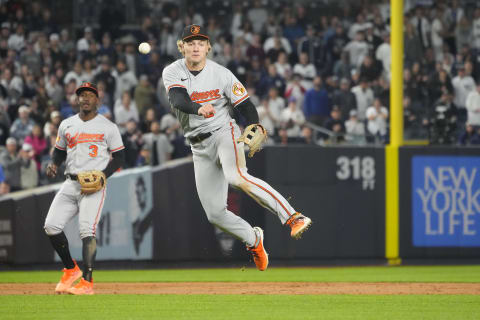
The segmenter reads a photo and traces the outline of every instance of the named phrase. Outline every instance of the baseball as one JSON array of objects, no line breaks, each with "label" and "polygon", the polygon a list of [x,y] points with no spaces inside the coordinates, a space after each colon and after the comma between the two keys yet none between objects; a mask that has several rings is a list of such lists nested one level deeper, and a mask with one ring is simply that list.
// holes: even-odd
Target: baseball
[{"label": "baseball", "polygon": [[149,43],[145,42],[144,42],[140,43],[140,44],[138,48],[139,52],[143,54],[147,54],[151,51],[151,47]]}]

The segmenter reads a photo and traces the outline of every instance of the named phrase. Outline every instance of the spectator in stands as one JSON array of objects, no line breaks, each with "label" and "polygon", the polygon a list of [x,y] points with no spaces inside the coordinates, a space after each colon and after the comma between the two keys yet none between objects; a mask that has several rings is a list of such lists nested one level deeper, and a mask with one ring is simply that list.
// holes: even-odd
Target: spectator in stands
[{"label": "spectator in stands", "polygon": [[122,136],[123,143],[125,147],[125,167],[128,168],[135,167],[137,163],[138,156],[142,147],[144,143],[143,140],[142,133],[138,130],[136,121],[132,120],[128,120],[125,127],[125,132]]},{"label": "spectator in stands", "polygon": [[[288,15],[290,16],[286,16],[283,32],[284,37],[289,41],[291,47],[293,48],[297,48],[298,43],[301,38],[305,35],[305,31],[297,22],[297,18],[293,15]],[[294,55],[296,54],[296,50],[291,53]]]},{"label": "spectator in stands", "polygon": [[297,51],[297,56],[300,57],[302,53],[306,53],[310,63],[316,64],[317,61],[321,59],[322,49],[321,39],[317,36],[315,28],[312,24],[308,24],[306,28],[306,35],[298,40]]},{"label": "spectator in stands", "polygon": [[115,119],[116,124],[120,127],[121,132],[124,132],[126,126],[128,122],[132,120],[136,123],[140,122],[139,121],[139,115],[137,107],[134,101],[132,101],[129,91],[124,91],[121,98],[116,101],[114,109]]},{"label": "spectator in stands", "polygon": [[[301,79],[302,81],[302,79],[301,75],[297,74],[294,73],[290,79],[289,81],[288,79],[287,86],[285,92],[285,98],[288,99],[292,97],[296,99],[297,106],[303,106],[305,93],[308,89],[303,86]],[[248,91],[249,93],[250,95],[250,91]],[[250,98],[251,100],[251,95]]]},{"label": "spectator in stands", "polygon": [[436,61],[441,61],[443,54],[443,46],[444,42],[443,38],[447,35],[447,31],[446,27],[443,22],[444,13],[440,6],[435,11],[435,15],[432,21],[431,28],[431,43],[435,58]]},{"label": "spectator in stands", "polygon": [[0,103],[0,146],[4,146],[9,135],[10,124],[11,124],[9,115],[8,114],[4,109],[5,107],[1,105],[1,101]]},{"label": "spectator in stands", "polygon": [[358,31],[354,39],[347,43],[347,44],[343,49],[343,51],[348,52],[349,56],[349,60],[352,66],[356,67],[360,66],[364,58],[368,53],[368,45],[364,40],[364,36],[363,32]]},{"label": "spectator in stands", "polygon": [[70,39],[70,35],[68,29],[62,29],[60,33],[60,40],[61,46],[59,46],[62,51],[64,55],[66,55],[70,52],[74,51],[75,49],[75,43]]},{"label": "spectator in stands", "polygon": [[478,52],[480,49],[480,8],[478,7],[477,7],[474,12],[474,18],[472,26],[473,48],[474,47]]},{"label": "spectator in stands", "polygon": [[452,85],[454,89],[455,96],[454,103],[458,109],[458,113],[459,121],[463,124],[466,120],[467,115],[466,108],[466,104],[467,96],[470,92],[474,90],[476,86],[475,82],[472,77],[466,74],[465,69],[465,65],[461,64],[457,66],[458,75],[452,79]]},{"label": "spectator in stands", "polygon": [[18,118],[14,121],[10,130],[10,135],[16,139],[21,144],[25,138],[32,132],[33,127],[35,123],[29,116],[29,109],[26,105],[22,105],[18,110]]},{"label": "spectator in stands", "polygon": [[145,113],[145,116],[141,117],[140,124],[139,128],[142,133],[149,133],[151,129],[151,124],[156,121],[157,121],[156,113],[154,108],[148,108]]},{"label": "spectator in stands", "polygon": [[422,6],[418,5],[415,10],[415,15],[410,19],[410,23],[412,23],[413,27],[416,29],[421,41],[423,51],[431,46],[429,34],[430,34],[431,28],[430,22],[428,21],[427,14],[424,13],[424,9]]},{"label": "spectator in stands", "polygon": [[83,67],[81,77],[81,82],[92,82],[95,74],[95,73],[94,69],[93,71],[92,60],[88,58],[85,58],[83,62]]},{"label": "spectator in stands", "polygon": [[360,67],[360,76],[361,78],[365,78],[368,82],[372,82],[378,79],[378,78],[381,74],[382,70],[382,66],[380,62],[378,60],[374,60],[370,55],[366,55],[364,58],[362,63]]},{"label": "spectator in stands", "polygon": [[365,139],[365,127],[363,122],[358,120],[358,110],[352,109],[349,113],[349,118],[344,123],[347,136],[346,138],[348,142],[352,144],[359,145],[365,144],[366,140]]},{"label": "spectator in stands", "polygon": [[281,50],[278,54],[277,61],[275,62],[275,66],[277,74],[283,79],[288,79],[289,77],[292,73],[292,68],[289,62],[288,63],[288,58],[286,53],[282,51]]},{"label": "spectator in stands", "polygon": [[335,142],[339,142],[344,140],[344,135],[346,131],[345,128],[344,123],[344,119],[343,121],[341,111],[338,106],[334,105],[331,112],[330,111],[330,116],[325,122],[323,125],[325,128],[331,131],[335,134],[335,136],[330,137],[330,141]]},{"label": "spectator in stands", "polygon": [[405,23],[404,47],[404,53],[405,65],[407,66],[411,65],[414,61],[421,61],[423,54],[423,48],[421,40],[418,35],[413,25],[410,21],[406,20]]},{"label": "spectator in stands", "polygon": [[33,44],[31,41],[27,41],[26,44],[26,49],[21,52],[20,55],[20,63],[27,66],[29,71],[31,71],[35,76],[39,76],[40,74],[42,63],[40,55],[39,55],[34,51]]},{"label": "spectator in stands", "polygon": [[87,26],[84,30],[84,34],[83,38],[79,39],[77,42],[77,51],[81,52],[88,51],[89,47],[91,42],[94,41],[93,35],[93,31],[91,27],[89,26]]},{"label": "spectator in stands", "polygon": [[132,71],[128,70],[125,61],[120,58],[117,63],[116,69],[112,73],[116,81],[115,85],[115,89],[114,100],[119,99],[123,93],[123,92],[128,91],[130,92],[138,83],[137,79],[135,75]]},{"label": "spectator in stands", "polygon": [[43,130],[43,133],[44,137],[48,137],[53,133],[51,132],[57,131],[54,129],[58,129],[59,125],[62,120],[61,115],[59,111],[55,110],[50,115],[50,121],[45,123]]},{"label": "spectator in stands", "polygon": [[64,84],[69,84],[73,79],[75,83],[75,87],[81,86],[82,80],[82,65],[81,61],[77,60],[74,65],[73,70],[70,71],[65,75],[64,80]]},{"label": "spectator in stands", "polygon": [[376,49],[375,53],[375,57],[379,62],[380,60],[382,68],[384,74],[387,79],[390,79],[391,71],[391,52],[390,39],[390,35],[387,31],[383,35],[383,43]]},{"label": "spectator in stands", "polygon": [[310,144],[315,145],[316,143],[315,139],[314,138],[313,130],[309,127],[305,125],[302,127],[301,138],[303,139],[300,141],[306,144]]},{"label": "spectator in stands", "polygon": [[272,114],[269,104],[268,98],[264,98],[266,99],[262,99],[261,103],[257,106],[257,110],[259,117],[259,122],[267,131],[270,137],[276,134],[275,127],[276,129],[277,119],[276,115]]},{"label": "spectator in stands", "polygon": [[10,192],[10,188],[9,184],[5,181],[4,181],[0,183],[0,195],[4,195],[9,193]]},{"label": "spectator in stands", "polygon": [[315,66],[311,63],[309,61],[308,54],[306,53],[301,53],[299,57],[299,62],[294,66],[293,71],[294,74],[299,74],[302,78],[302,84],[304,88],[308,89],[312,88],[313,84],[313,80],[314,78],[317,74]]},{"label": "spectator in stands", "polygon": [[365,78],[361,78],[359,84],[351,89],[351,91],[355,96],[358,114],[358,118],[362,121],[366,119],[366,111],[369,106],[373,105],[374,99],[374,95],[372,90],[368,82]]},{"label": "spectator in stands", "polygon": [[[34,124],[31,134],[26,137],[24,141],[24,146],[26,145],[30,146],[32,152],[33,158],[37,166],[37,169],[40,170],[41,161],[42,157],[46,150],[47,146],[47,141],[43,135],[42,129],[39,124]],[[25,151],[30,151],[29,149]]]},{"label": "spectator in stands", "polygon": [[465,130],[461,135],[459,139],[460,146],[461,145],[480,145],[480,127],[467,124]]},{"label": "spectator in stands", "polygon": [[451,79],[447,72],[442,67],[441,63],[437,63],[435,72],[429,77],[428,86],[427,84],[428,90],[429,100],[433,102],[437,101],[441,96],[445,92],[450,92],[452,95],[454,91]]},{"label": "spectator in stands", "polygon": [[305,122],[305,117],[301,109],[298,108],[297,101],[295,97],[290,97],[288,100],[288,104],[287,108],[283,109],[281,115],[281,127],[285,128],[287,132],[287,136],[290,138],[301,138],[301,128]]},{"label": "spectator in stands", "polygon": [[476,90],[472,90],[467,96],[466,102],[465,104],[467,112],[467,123],[472,126],[479,127],[480,127],[480,83],[476,85]]},{"label": "spectator in stands", "polygon": [[271,61],[275,61],[279,51],[284,51],[289,55],[293,51],[289,42],[286,38],[282,36],[282,30],[277,27],[275,31],[274,35],[266,39],[263,46],[264,50],[267,55],[271,60]]},{"label": "spectator in stands", "polygon": [[[73,94],[66,93],[65,98],[62,102],[60,111],[62,119],[66,119],[76,114],[78,110],[78,106],[76,96]],[[73,81],[67,85],[67,92],[70,91],[69,87],[74,87],[75,82]]]},{"label": "spectator in stands", "polygon": [[38,186],[39,177],[38,172],[37,166],[33,158],[35,152],[30,144],[24,143],[21,148],[19,152],[19,158],[21,159],[20,174],[20,179],[21,189],[29,189]]},{"label": "spectator in stands", "polygon": [[145,117],[146,110],[152,107],[154,107],[155,103],[155,91],[150,82],[147,75],[141,75],[139,79],[140,80],[138,84],[135,89],[134,96],[135,103],[140,117],[142,118]]},{"label": "spectator in stands", "polygon": [[[373,23],[369,22],[366,23],[365,36],[365,40],[369,48],[369,52],[374,52],[376,53],[379,47],[382,43],[382,38],[383,34],[380,35],[380,36],[375,33],[375,29]],[[382,60],[380,59],[377,57],[378,60]]]},{"label": "spectator in stands", "polygon": [[[246,83],[247,79],[247,72],[250,68],[249,62],[245,59],[245,55],[242,52],[241,48],[237,46],[233,46],[233,59],[228,63],[226,67],[236,75],[240,82]],[[257,56],[253,56],[251,61],[255,61],[261,65],[262,63]]]},{"label": "spectator in stands", "polygon": [[371,106],[366,110],[367,126],[368,132],[377,138],[377,141],[383,142],[387,141],[386,140],[388,121],[388,109],[383,106],[379,98],[376,98],[374,101],[373,106]]},{"label": "spectator in stands", "polygon": [[151,123],[151,132],[143,135],[144,145],[148,147],[150,156],[150,160],[149,165],[155,166],[163,164],[170,160],[174,147],[170,142],[166,134],[160,130],[160,124],[157,120]]},{"label": "spectator in stands", "polygon": [[[342,24],[338,24],[335,29],[335,34],[329,38],[328,43],[320,50],[325,51],[325,55],[327,56],[327,61],[335,62],[341,59],[341,56],[344,51],[344,48],[350,40],[344,31]],[[315,62],[316,67],[319,68],[318,59]],[[342,75],[338,77],[343,77]]]},{"label": "spectator in stands", "polygon": [[15,33],[11,35],[10,36],[8,40],[8,47],[11,49],[17,51],[15,52],[20,52],[25,46],[25,32],[24,25],[20,23],[16,25],[15,29]]},{"label": "spectator in stands", "polygon": [[418,139],[425,138],[427,135],[422,124],[422,119],[425,118],[425,114],[426,108],[420,103],[413,103],[409,96],[405,95],[403,100],[404,124],[404,139],[408,140],[411,139]]},{"label": "spectator in stands", "polygon": [[323,124],[329,115],[331,110],[330,103],[327,91],[324,86],[321,76],[315,76],[313,84],[313,88],[312,88],[306,92],[304,102],[304,114],[307,120],[308,121],[320,126]]},{"label": "spectator in stands", "polygon": [[349,59],[349,54],[346,52],[342,52],[340,59],[338,60],[334,63],[332,73],[340,79],[344,78],[349,79],[350,79],[352,74],[354,70],[354,67],[350,64]]},{"label": "spectator in stands", "polygon": [[453,96],[448,92],[444,92],[441,97],[427,113],[427,118],[424,124],[428,126],[430,142],[432,144],[453,144],[457,139],[455,133],[457,129],[458,110],[453,101]]},{"label": "spectator in stands", "polygon": [[55,105],[59,105],[61,102],[63,98],[64,94],[63,90],[63,86],[60,85],[56,76],[52,74],[49,78],[49,81],[46,83],[45,88],[49,97],[51,98]]},{"label": "spectator in stands", "polygon": [[348,37],[353,40],[359,32],[361,32],[365,31],[368,26],[368,23],[365,19],[364,15],[361,13],[359,14],[358,14],[356,18],[356,22],[351,25],[348,31]]},{"label": "spectator in stands", "polygon": [[96,74],[93,81],[98,84],[101,82],[103,82],[105,86],[105,91],[108,96],[109,100],[109,101],[113,101],[115,90],[116,81],[112,73],[110,62],[111,61],[108,57],[108,56],[103,55],[101,59],[101,63],[99,72]]},{"label": "spectator in stands", "polygon": [[23,82],[21,78],[14,73],[10,67],[6,67],[1,74],[0,79],[0,85],[6,90],[7,96],[7,104],[12,105],[16,104],[23,93]]},{"label": "spectator in stands", "polygon": [[262,6],[262,1],[258,0],[255,0],[252,7],[249,9],[246,16],[252,25],[253,29],[254,32],[259,34],[260,33],[264,31],[264,28],[268,17],[268,13],[266,9]]},{"label": "spectator in stands", "polygon": [[258,91],[259,95],[263,95],[269,92],[270,88],[276,88],[278,94],[283,96],[285,89],[285,81],[277,72],[277,70],[274,64],[270,64],[268,67],[268,73],[264,74],[256,87],[257,92]]},{"label": "spectator in stands", "polygon": [[351,91],[350,85],[350,81],[346,78],[342,78],[340,81],[340,88],[336,89],[333,94],[333,99],[332,104],[338,106],[344,120],[348,117],[350,110],[357,109],[356,97]]},{"label": "spectator in stands", "polygon": [[15,138],[9,137],[6,142],[6,149],[0,155],[0,164],[3,168],[5,176],[5,181],[8,185],[11,192],[21,190],[20,177],[20,172],[21,160],[18,155],[17,150],[17,142]]}]

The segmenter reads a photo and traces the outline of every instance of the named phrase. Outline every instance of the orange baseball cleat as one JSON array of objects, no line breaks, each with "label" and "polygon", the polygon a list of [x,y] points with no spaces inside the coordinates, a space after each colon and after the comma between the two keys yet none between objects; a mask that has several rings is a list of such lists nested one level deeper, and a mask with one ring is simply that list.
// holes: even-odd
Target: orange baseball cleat
[{"label": "orange baseball cleat", "polygon": [[83,278],[82,278],[79,283],[75,286],[68,289],[67,291],[69,294],[76,295],[92,295],[94,294],[93,285],[93,280],[92,278],[92,282],[87,281]]},{"label": "orange baseball cleat", "polygon": [[255,247],[248,247],[247,245],[247,250],[251,252],[253,256],[254,261],[258,270],[263,271],[267,269],[269,260],[268,259],[268,255],[263,245],[263,238],[264,238],[262,229],[258,227],[253,228],[257,237],[258,243]]},{"label": "orange baseball cleat", "polygon": [[309,228],[312,223],[311,219],[297,212],[298,213],[293,214],[286,222],[285,224],[291,227],[291,237],[295,239],[300,239],[303,233]]},{"label": "orange baseball cleat", "polygon": [[57,294],[61,294],[66,293],[68,289],[72,286],[72,284],[82,276],[82,272],[78,266],[75,260],[73,260],[75,265],[73,269],[67,269],[65,268],[62,270],[64,274],[61,278],[60,282],[57,285],[55,289],[55,293]]}]

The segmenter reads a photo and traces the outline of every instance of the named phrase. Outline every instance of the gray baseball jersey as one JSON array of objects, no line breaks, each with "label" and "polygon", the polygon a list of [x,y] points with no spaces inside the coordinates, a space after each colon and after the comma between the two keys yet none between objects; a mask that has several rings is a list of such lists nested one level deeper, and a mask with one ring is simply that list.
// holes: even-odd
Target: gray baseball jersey
[{"label": "gray baseball jersey", "polygon": [[197,76],[193,76],[188,70],[185,64],[185,59],[180,59],[165,68],[163,72],[163,80],[167,93],[171,88],[178,87],[186,89],[192,101],[200,104],[211,103],[215,109],[215,116],[206,119],[202,116],[191,114],[187,114],[175,109],[176,114],[182,126],[186,137],[195,136],[201,133],[212,132],[224,126],[231,118],[229,114],[229,105],[235,106],[248,98],[248,94],[245,88],[231,71],[213,61],[207,59],[205,67]]},{"label": "gray baseball jersey", "polygon": [[[88,121],[83,121],[78,114],[62,121],[59,128],[55,148],[67,151],[66,166],[66,174],[77,174],[83,171],[94,170],[104,170],[110,161],[110,153],[124,149],[119,129],[115,124],[100,114]],[[53,235],[61,233],[66,225],[75,215],[79,214],[79,232],[82,239],[89,236],[95,236],[97,224],[100,218],[106,194],[106,187],[100,191],[89,195],[81,194],[80,185],[76,180],[67,179],[63,184],[53,200],[46,218],[44,227],[48,235]]]},{"label": "gray baseball jersey", "polygon": [[242,133],[238,126],[229,114],[229,105],[236,106],[248,98],[248,94],[244,87],[228,69],[208,59],[202,71],[195,76],[185,66],[185,59],[180,59],[165,68],[163,72],[163,80],[167,91],[175,87],[186,88],[191,100],[200,104],[211,103],[215,109],[215,116],[208,118],[193,114],[186,114],[175,108],[176,113],[183,127],[186,137],[194,137],[202,133],[212,133],[209,137],[199,142],[191,144],[193,156],[196,185],[200,200],[210,222],[242,240],[249,246],[255,246],[257,237],[254,230],[250,224],[237,215],[227,210],[228,184],[241,189],[249,195],[260,204],[278,216],[281,222],[285,223],[295,211],[285,198],[265,182],[248,174],[246,166],[243,142],[236,142]]}]

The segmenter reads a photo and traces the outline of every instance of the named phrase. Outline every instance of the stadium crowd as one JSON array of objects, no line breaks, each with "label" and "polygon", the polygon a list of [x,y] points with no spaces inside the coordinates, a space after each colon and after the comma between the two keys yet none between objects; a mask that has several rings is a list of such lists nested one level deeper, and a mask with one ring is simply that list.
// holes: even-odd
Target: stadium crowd
[{"label": "stadium crowd", "polygon": [[[171,112],[161,77],[163,68],[180,56],[175,42],[185,25],[198,24],[206,26],[212,43],[211,59],[229,68],[246,86],[252,101],[257,107],[261,122],[269,132],[271,144],[386,143],[388,138],[390,63],[391,54],[389,25],[390,13],[389,1],[322,1],[287,2],[254,0],[250,1],[211,1],[204,3],[186,1],[182,7],[168,1],[144,1],[151,6],[136,28],[119,30],[122,21],[120,13],[108,24],[109,10],[99,15],[100,21],[75,29],[71,25],[60,25],[49,8],[40,1],[0,1],[0,194],[55,182],[46,178],[45,171],[55,141],[59,123],[77,112],[75,88],[86,81],[97,84],[100,100],[99,113],[111,119],[120,127],[127,154],[127,167],[161,164],[170,159],[188,156],[190,152],[176,119]],[[404,59],[404,129],[406,139],[429,139],[431,144],[480,145],[480,8],[472,1],[407,1],[405,2]],[[153,50],[148,54],[139,54],[137,48],[140,42],[149,42]],[[233,109],[231,114],[242,124],[241,116]]]}]

